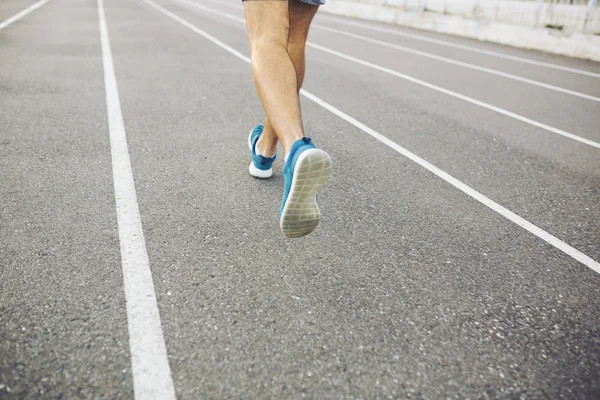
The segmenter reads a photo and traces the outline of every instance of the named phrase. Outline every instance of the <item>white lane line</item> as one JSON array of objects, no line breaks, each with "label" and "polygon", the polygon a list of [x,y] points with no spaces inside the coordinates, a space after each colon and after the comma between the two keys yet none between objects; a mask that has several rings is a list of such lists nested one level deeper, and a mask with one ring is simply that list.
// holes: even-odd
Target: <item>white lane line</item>
[{"label": "white lane line", "polygon": [[0,30],[15,22],[33,11],[39,8],[50,1],[51,0],[41,0],[11,17],[0,23]]},{"label": "white lane line", "polygon": [[600,150],[600,143],[591,140],[568,132],[548,125],[507,110],[473,98],[441,87],[385,67],[356,58],[345,54],[313,43],[308,43],[309,46],[327,53],[389,74],[414,83],[453,97],[509,117],[556,134],[579,142],[596,148]]},{"label": "white lane line", "polygon": [[430,53],[413,49],[387,42],[371,38],[345,31],[327,27],[314,23],[314,27],[341,35],[390,48],[447,63],[499,76],[517,81],[526,83],[547,89],[598,102],[600,102],[600,98],[583,93],[549,84],[493,69],[480,66],[440,56]]},{"label": "white lane line", "polygon": [[[591,140],[545,124],[507,110],[473,98],[441,87],[399,72],[337,51],[308,41],[306,45],[327,53],[374,69],[397,77],[445,94],[520,121],[555,134],[565,137],[596,148],[600,149],[600,143]],[[245,20],[234,15],[219,11],[214,10],[189,0],[176,0],[202,10],[211,13],[245,24]]]},{"label": "white lane line", "polygon": [[196,2],[188,0],[175,0],[177,1],[213,14],[221,16],[231,20],[245,24],[246,23],[245,19],[225,12],[216,10],[200,4]]},{"label": "white lane line", "polygon": [[323,19],[349,26],[353,26],[375,31],[387,33],[416,40],[472,52],[523,63],[563,71],[592,77],[596,78],[600,78],[600,73],[596,73],[571,67],[564,66],[511,55],[504,53],[493,51],[471,46],[463,45],[443,40],[430,38],[426,36],[399,31],[394,29],[379,27],[357,22],[343,20],[338,18],[319,16],[319,19]]},{"label": "white lane line", "polygon": [[149,5],[173,19],[181,24],[186,27],[222,48],[244,61],[250,64],[250,58],[241,53],[230,46],[222,42],[211,35],[205,32],[189,22],[173,13],[162,7],[150,0],[142,0]]},{"label": "white lane line", "polygon": [[[419,165],[479,202],[553,246],[596,272],[600,274],[600,263],[564,242],[502,206],[420,157],[406,149],[369,127],[318,97],[302,89],[301,94],[356,127]],[[190,23],[184,19],[158,5],[151,0],[142,0],[152,7],[193,31],[247,63],[251,60],[246,56]]]},{"label": "white lane line", "polygon": [[98,0],[98,11],[105,85],[107,110],[110,136],[113,176],[117,217],[127,314],[132,371],[135,398],[139,400],[153,399],[160,400],[174,400],[176,397],[166,350],[148,257],[142,227],[123,120],[104,10],[103,0]]}]

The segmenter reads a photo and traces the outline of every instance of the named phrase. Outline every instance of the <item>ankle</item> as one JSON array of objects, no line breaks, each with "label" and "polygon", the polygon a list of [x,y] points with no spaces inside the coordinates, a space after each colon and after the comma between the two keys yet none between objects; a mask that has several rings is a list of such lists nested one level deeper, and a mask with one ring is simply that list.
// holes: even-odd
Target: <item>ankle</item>
[{"label": "ankle", "polygon": [[268,140],[264,140],[264,137],[261,136],[256,144],[256,152],[264,157],[268,158],[272,157],[276,154],[277,148],[277,142],[270,141],[272,142],[270,144]]},{"label": "ankle", "polygon": [[284,160],[287,161],[288,156],[294,144],[295,143],[299,140],[303,139],[305,137],[303,136],[296,136],[292,138],[290,138],[290,141],[286,141],[286,143],[283,143],[285,157]]}]

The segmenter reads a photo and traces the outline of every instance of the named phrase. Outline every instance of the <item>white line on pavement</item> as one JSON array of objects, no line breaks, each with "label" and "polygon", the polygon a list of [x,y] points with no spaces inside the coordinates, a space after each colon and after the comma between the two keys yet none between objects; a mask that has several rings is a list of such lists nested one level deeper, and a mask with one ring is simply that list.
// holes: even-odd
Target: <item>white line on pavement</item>
[{"label": "white line on pavement", "polygon": [[[380,71],[414,83],[453,97],[520,121],[555,134],[565,137],[596,148],[600,149],[600,143],[591,140],[562,130],[523,116],[507,110],[473,98],[441,87],[399,72],[337,51],[308,41],[306,45],[327,53]],[[244,19],[238,17],[224,12],[214,10],[189,0],[177,0],[194,7],[241,23],[245,23]]]},{"label": "white line on pavement", "polygon": [[244,55],[233,48],[215,38],[211,35],[205,32],[189,22],[173,13],[162,7],[150,0],[142,0],[154,8],[161,12],[200,35],[244,61],[250,64],[250,58]]},{"label": "white line on pavement", "polygon": [[134,392],[135,398],[141,400],[151,399],[164,400],[175,400],[175,393],[163,335],[153,282],[140,217],[120,103],[104,9],[103,0],[98,0],[98,10],[108,118],[109,127],[116,208],[126,303]]},{"label": "white line on pavement", "polygon": [[528,124],[593,147],[600,149],[600,143],[591,140],[565,131],[523,116],[507,110],[476,99],[438,86],[382,66],[377,65],[316,44],[312,43],[308,43],[308,45],[319,50],[356,63],[375,69],[428,88],[462,100],[481,107],[512,118]]},{"label": "white line on pavement", "polygon": [[[454,48],[486,55],[494,57],[507,59],[513,61],[529,64],[552,69],[584,75],[593,77],[600,78],[600,74],[575,68],[535,60],[523,57],[515,56],[504,53],[493,51],[471,46],[463,45],[444,40],[436,39],[421,35],[404,32],[397,29],[387,28],[372,25],[348,20],[337,17],[327,16],[326,18],[321,12],[317,15],[317,19],[323,19],[349,26],[353,26],[375,31],[393,34],[394,35]],[[239,6],[229,2],[225,2],[221,0],[208,0],[222,5],[239,9]]]},{"label": "white line on pavement", "polygon": [[600,102],[600,98],[583,93],[549,84],[493,69],[479,66],[449,58],[440,56],[434,54],[397,45],[388,42],[382,41],[345,31],[327,27],[314,23],[314,27],[341,35],[351,37],[360,40],[405,52],[414,54],[439,61],[491,74],[526,83],[547,89],[571,95],[593,101]]},{"label": "white line on pavement", "polygon": [[50,1],[51,0],[41,0],[27,8],[16,14],[4,21],[0,23],[0,30],[15,22],[28,14],[33,11],[39,8]]},{"label": "white line on pavement", "polygon": [[[474,199],[553,246],[596,272],[600,274],[600,263],[552,235],[495,202],[432,164],[401,146],[318,97],[302,89],[301,94],[366,133],[437,176]],[[250,63],[249,58],[182,18],[158,5],[151,0],[142,0],[149,5],[186,27],[197,33],[245,62]]]},{"label": "white line on pavement", "polygon": [[328,20],[334,21],[341,24],[359,27],[370,30],[393,34],[394,35],[431,43],[448,47],[456,48],[462,50],[523,63],[582,75],[588,76],[596,78],[600,78],[600,74],[588,71],[556,64],[544,62],[522,57],[510,55],[508,54],[460,44],[438,39],[434,39],[426,36],[408,33],[388,28],[379,27],[357,22],[342,20],[337,18],[325,17],[318,17]]},{"label": "white line on pavement", "polygon": [[[227,18],[235,21],[240,22],[245,24],[246,23],[245,19],[225,12],[209,8],[194,1],[186,0],[176,0],[178,1],[189,5],[212,13],[216,15],[220,15]],[[212,1],[216,1],[214,0],[209,0]]]}]

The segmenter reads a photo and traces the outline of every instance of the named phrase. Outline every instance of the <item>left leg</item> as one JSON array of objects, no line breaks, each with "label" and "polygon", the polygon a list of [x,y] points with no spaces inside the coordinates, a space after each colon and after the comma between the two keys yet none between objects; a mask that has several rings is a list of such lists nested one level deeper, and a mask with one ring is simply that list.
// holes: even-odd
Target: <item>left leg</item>
[{"label": "left leg", "polygon": [[289,12],[288,1],[270,0],[261,1],[244,1],[244,8],[250,44],[252,72],[258,94],[266,114],[284,148],[288,153],[293,143],[304,136],[301,120],[299,100],[297,89],[297,79],[294,66],[287,51],[287,46],[289,35]]}]

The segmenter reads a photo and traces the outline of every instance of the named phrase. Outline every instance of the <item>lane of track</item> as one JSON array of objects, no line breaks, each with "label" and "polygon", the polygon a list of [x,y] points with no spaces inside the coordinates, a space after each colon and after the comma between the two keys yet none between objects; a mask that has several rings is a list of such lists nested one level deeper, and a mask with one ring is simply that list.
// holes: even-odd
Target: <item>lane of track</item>
[{"label": "lane of track", "polygon": [[76,0],[55,0],[29,14],[0,32],[1,53],[0,72],[0,168],[2,175],[0,185],[0,385],[0,398],[127,398],[132,396],[127,328],[111,177],[110,151],[106,116],[96,7]]},{"label": "lane of track", "polygon": [[[501,67],[501,69],[511,69],[517,73],[534,74],[552,79],[561,77],[566,78],[565,82],[576,76],[583,76],[595,79],[600,78],[600,68],[597,62],[560,56],[532,50],[516,48],[493,43],[437,33],[392,26],[380,23],[360,21],[321,13],[316,19],[339,29],[358,28],[357,33],[372,35],[387,41],[394,38],[412,46],[443,55],[447,55],[478,63],[486,63],[490,66]],[[232,6],[233,2],[226,5]]]}]

